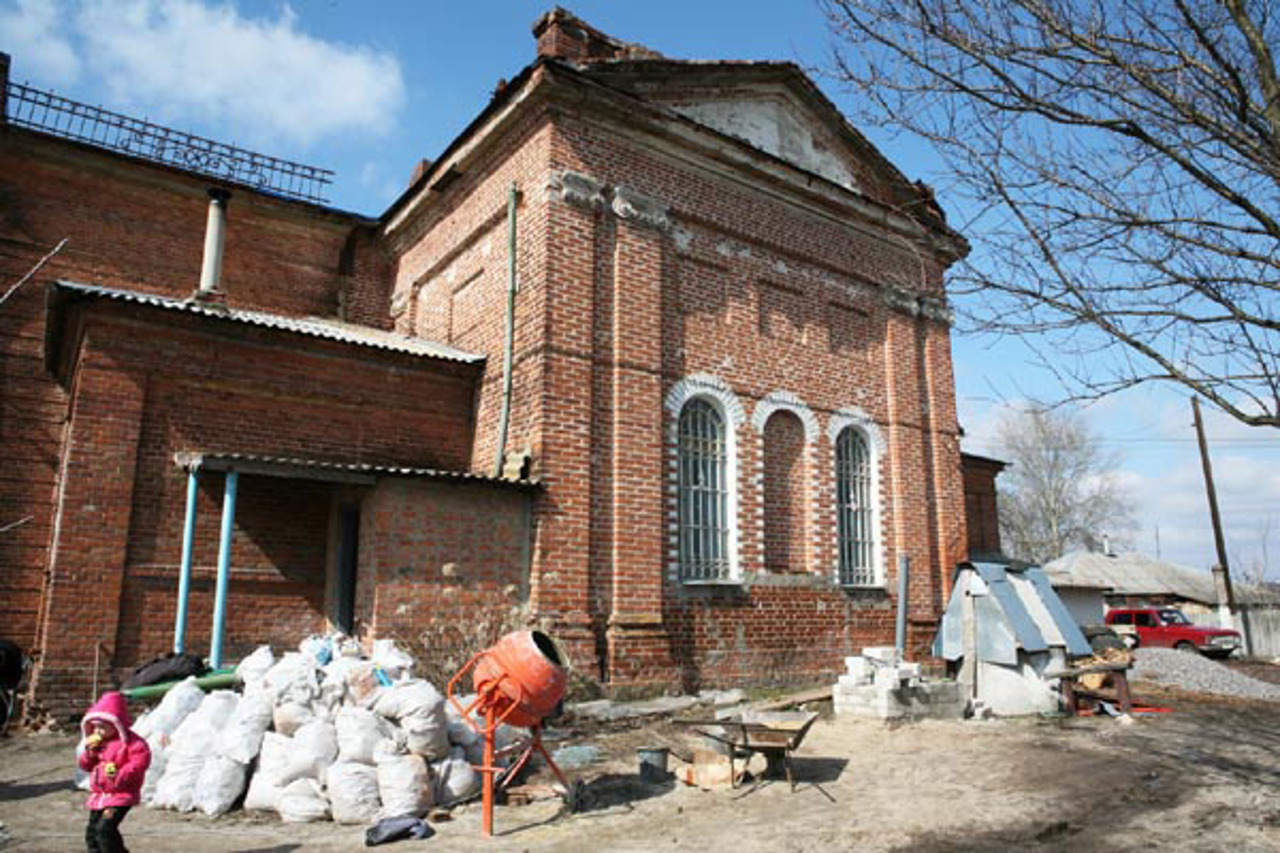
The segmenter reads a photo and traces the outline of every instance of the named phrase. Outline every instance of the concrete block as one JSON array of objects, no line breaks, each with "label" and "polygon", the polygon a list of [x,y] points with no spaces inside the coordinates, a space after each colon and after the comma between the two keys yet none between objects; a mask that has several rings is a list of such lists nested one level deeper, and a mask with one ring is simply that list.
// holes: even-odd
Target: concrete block
[{"label": "concrete block", "polygon": [[857,687],[870,684],[872,680],[870,671],[858,675],[848,674],[839,676],[837,683],[837,687]]},{"label": "concrete block", "polygon": [[845,658],[846,675],[857,677],[869,680],[873,669],[873,664],[862,656],[851,656]]},{"label": "concrete block", "polygon": [[865,647],[862,651],[862,656],[878,666],[883,665],[887,665],[892,666],[897,664],[899,659],[896,647],[892,646],[876,646],[872,647]]},{"label": "concrete block", "polygon": [[904,662],[897,665],[898,675],[899,679],[920,679],[922,675],[921,664],[917,662]]}]

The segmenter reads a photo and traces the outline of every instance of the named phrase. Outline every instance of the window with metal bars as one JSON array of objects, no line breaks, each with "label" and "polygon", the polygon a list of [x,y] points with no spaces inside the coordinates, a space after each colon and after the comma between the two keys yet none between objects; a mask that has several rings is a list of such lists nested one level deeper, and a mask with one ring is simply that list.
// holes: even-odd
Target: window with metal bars
[{"label": "window with metal bars", "polygon": [[876,585],[878,581],[875,556],[876,538],[872,475],[872,460],[866,437],[856,428],[846,428],[839,434],[836,444],[837,517],[839,564],[839,581],[842,585],[855,586]]},{"label": "window with metal bars", "polygon": [[681,581],[712,581],[730,579],[728,510],[729,504],[728,459],[725,419],[714,405],[703,399],[693,399],[686,404],[680,414],[678,434],[679,478],[678,487],[679,562]]}]

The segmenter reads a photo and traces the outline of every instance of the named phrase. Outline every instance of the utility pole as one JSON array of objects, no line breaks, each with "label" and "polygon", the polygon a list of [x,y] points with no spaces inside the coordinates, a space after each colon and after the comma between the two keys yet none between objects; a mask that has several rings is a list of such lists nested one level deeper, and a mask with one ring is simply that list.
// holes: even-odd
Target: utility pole
[{"label": "utility pole", "polygon": [[[1229,611],[1234,614],[1237,610],[1217,501],[1212,470],[1197,396],[1192,398],[1194,424],[1196,429],[1212,523],[1219,567],[1221,566]],[[1250,638],[1245,636],[1246,650],[1250,647]]]}]

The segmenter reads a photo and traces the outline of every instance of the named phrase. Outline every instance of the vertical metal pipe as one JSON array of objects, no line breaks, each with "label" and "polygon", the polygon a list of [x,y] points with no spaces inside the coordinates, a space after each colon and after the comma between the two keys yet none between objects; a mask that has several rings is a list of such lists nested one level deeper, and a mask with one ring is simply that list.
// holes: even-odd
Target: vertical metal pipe
[{"label": "vertical metal pipe", "polygon": [[192,467],[188,473],[186,511],[182,544],[177,610],[175,624],[174,653],[182,653],[185,649],[185,636],[189,594],[192,569],[198,483],[198,468]]},{"label": "vertical metal pipe", "polygon": [[508,285],[503,363],[503,384],[501,410],[493,473],[495,477],[501,476],[505,452],[509,423],[513,378],[514,320],[517,283],[516,248],[517,244],[516,233],[517,220],[516,213],[519,192],[516,183],[512,182],[509,189],[508,202]]},{"label": "vertical metal pipe", "polygon": [[895,637],[895,645],[899,660],[905,659],[906,626],[906,618],[908,606],[909,568],[909,557],[905,555],[899,555],[898,580],[898,595]]},{"label": "vertical metal pipe", "polygon": [[229,566],[238,484],[238,473],[230,469],[226,475],[218,560],[213,622],[209,667],[216,670],[221,667],[222,661],[221,655],[229,573]]},{"label": "vertical metal pipe", "polygon": [[483,758],[483,766],[480,770],[483,778],[482,795],[482,837],[492,837],[493,831],[495,742],[497,724],[497,714],[493,702],[488,701],[485,713],[485,728]]},{"label": "vertical metal pipe", "polygon": [[210,199],[208,213],[199,291],[200,294],[207,294],[217,290],[220,282],[225,234],[226,208],[231,193],[223,189],[209,189],[208,194]]}]

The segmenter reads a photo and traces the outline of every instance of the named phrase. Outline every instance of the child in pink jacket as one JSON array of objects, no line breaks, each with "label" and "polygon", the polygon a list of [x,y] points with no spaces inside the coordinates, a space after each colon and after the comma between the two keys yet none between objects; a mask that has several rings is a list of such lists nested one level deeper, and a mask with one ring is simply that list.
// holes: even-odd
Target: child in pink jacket
[{"label": "child in pink jacket", "polygon": [[132,731],[125,698],[120,692],[107,692],[86,713],[81,724],[85,747],[79,761],[81,768],[90,774],[90,796],[85,805],[91,812],[85,834],[88,853],[127,853],[118,827],[131,807],[139,802],[146,771],[150,763],[150,751],[146,742]]}]

